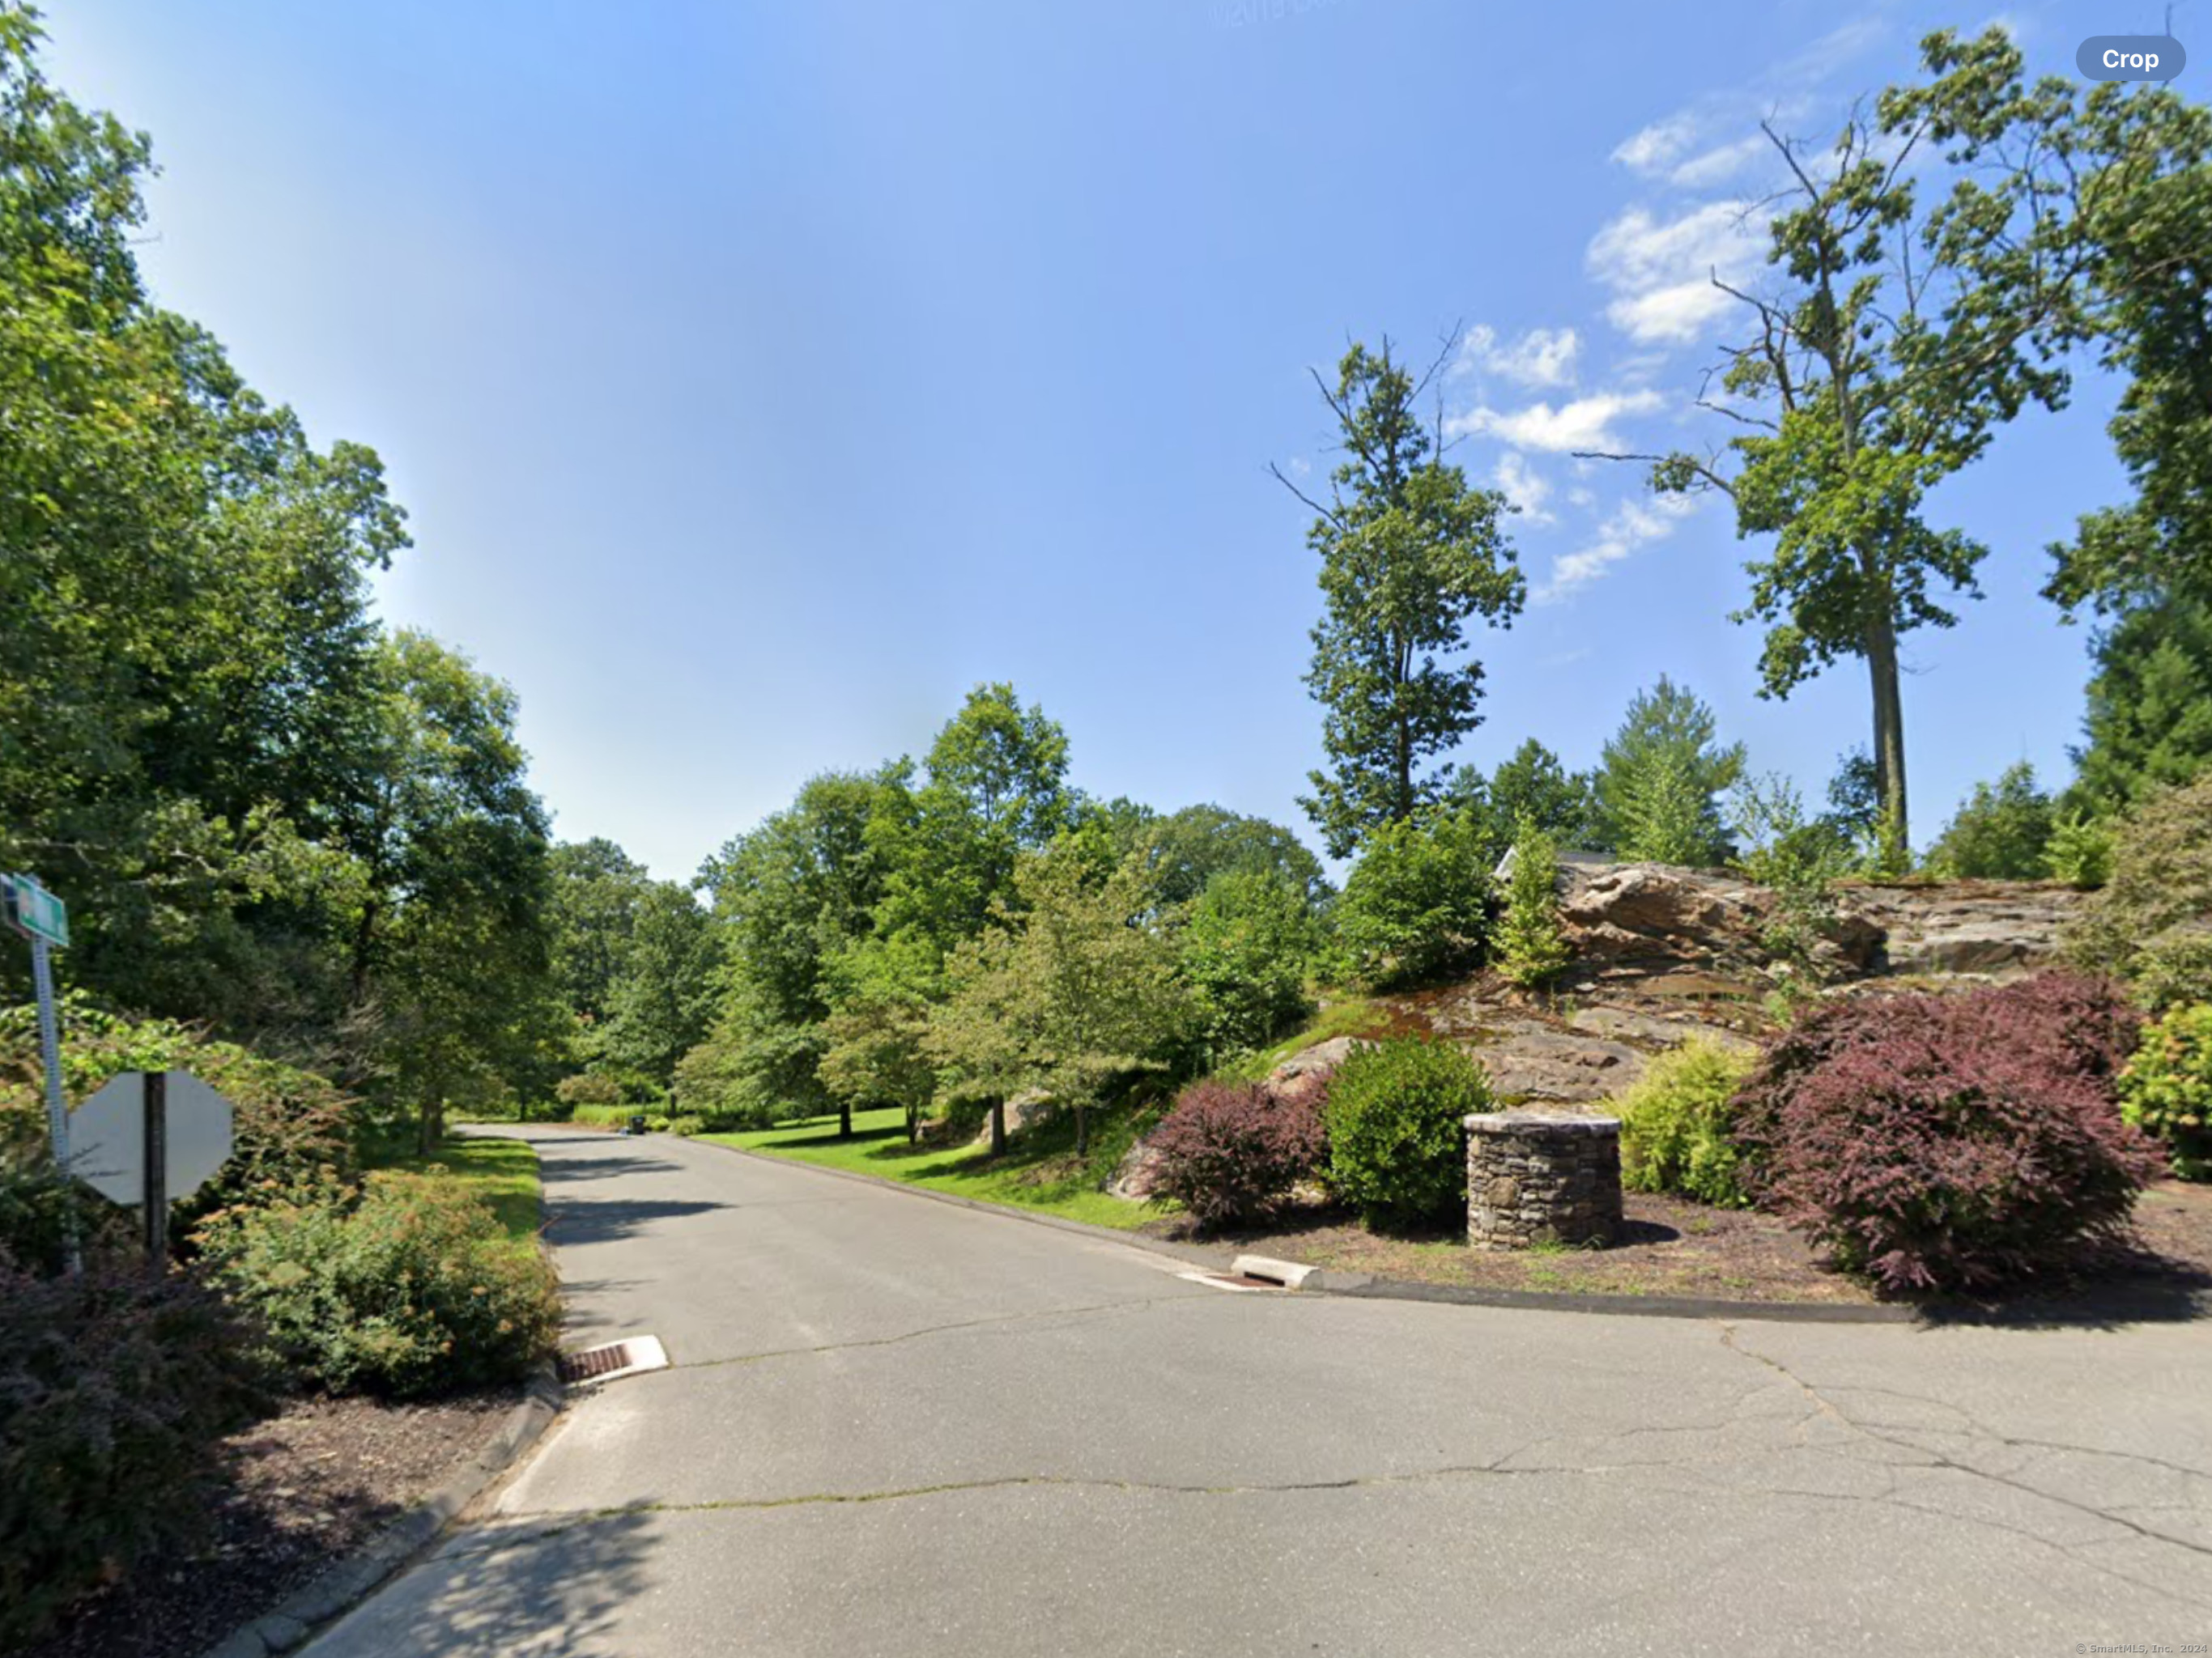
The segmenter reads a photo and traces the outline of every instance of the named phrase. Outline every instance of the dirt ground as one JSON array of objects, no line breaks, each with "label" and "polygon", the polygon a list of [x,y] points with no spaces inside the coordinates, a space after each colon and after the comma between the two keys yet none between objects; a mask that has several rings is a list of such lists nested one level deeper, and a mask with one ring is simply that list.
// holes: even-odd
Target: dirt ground
[{"label": "dirt ground", "polygon": [[[1306,1264],[1412,1281],[1493,1289],[1635,1296],[1686,1296],[1742,1301],[1874,1303],[1874,1290],[1826,1266],[1800,1235],[1770,1216],[1710,1207],[1677,1199],[1631,1193],[1625,1199],[1626,1226],[1611,1247],[1498,1252],[1469,1250],[1456,1230],[1389,1238],[1370,1233],[1349,1215],[1316,1201],[1295,1205],[1268,1228],[1223,1234],[1211,1239]],[[2024,1285],[2012,1301],[2146,1290],[2212,1291],[2212,1187],[2167,1181],[2152,1187],[2136,1206],[2135,1246],[2087,1258],[2068,1279]],[[1189,1218],[1176,1215],[1146,1227],[1155,1236],[1190,1238]]]},{"label": "dirt ground", "polygon": [[479,1452],[521,1394],[510,1388],[420,1406],[387,1405],[362,1399],[296,1400],[277,1416],[234,1436],[236,1480],[198,1547],[145,1560],[121,1583],[82,1600],[56,1631],[26,1650],[24,1658],[194,1658],[243,1624],[269,1612],[329,1566],[344,1558]]}]

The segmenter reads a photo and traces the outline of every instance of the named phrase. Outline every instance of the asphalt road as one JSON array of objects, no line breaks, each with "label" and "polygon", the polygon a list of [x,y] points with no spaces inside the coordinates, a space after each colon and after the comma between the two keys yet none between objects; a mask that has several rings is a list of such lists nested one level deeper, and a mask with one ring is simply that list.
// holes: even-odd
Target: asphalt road
[{"label": "asphalt road", "polygon": [[312,1645],[318,1658],[395,1655],[1012,1654],[1918,1653],[2028,1655],[2212,1642],[2212,1327],[2178,1322],[2032,1330],[1741,1323],[1534,1312],[1222,1291],[1186,1280],[1187,1264],[1122,1245],[685,1142],[551,1133],[538,1135],[577,1341],[650,1331],[666,1342],[674,1367],[582,1396],[494,1506]]}]

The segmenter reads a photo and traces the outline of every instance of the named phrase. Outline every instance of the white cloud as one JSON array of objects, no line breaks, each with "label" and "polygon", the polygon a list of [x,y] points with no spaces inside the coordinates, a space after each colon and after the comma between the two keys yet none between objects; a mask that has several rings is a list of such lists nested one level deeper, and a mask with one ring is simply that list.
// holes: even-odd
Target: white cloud
[{"label": "white cloud", "polygon": [[1645,127],[1624,141],[1613,151],[1610,159],[1638,173],[1650,175],[1662,174],[1698,143],[1701,127],[1698,117],[1685,110]]},{"label": "white cloud", "polygon": [[1618,446],[1611,423],[1624,415],[1647,413],[1662,406],[1664,400],[1656,391],[1599,393],[1568,402],[1556,409],[1541,400],[1519,410],[1503,411],[1480,406],[1446,422],[1446,434],[1493,436],[1516,449],[1555,452]]},{"label": "white cloud", "polygon": [[1673,167],[1667,175],[1670,183],[1683,189],[1701,190],[1723,185],[1773,153],[1772,143],[1763,132],[1755,132],[1735,141],[1708,149]]},{"label": "white cloud", "polygon": [[1554,522],[1554,515],[1544,508],[1553,492],[1553,485],[1533,469],[1519,452],[1510,450],[1502,454],[1492,475],[1492,483],[1530,524],[1543,525]]},{"label": "white cloud", "polygon": [[1626,210],[1597,233],[1587,252],[1590,272],[1617,295],[1607,308],[1608,319],[1638,342],[1679,343],[1696,339],[1705,324],[1725,311],[1732,301],[1711,284],[1715,274],[1740,287],[1763,257],[1765,219],[1761,212],[1725,201],[1704,203],[1664,221],[1641,205]]},{"label": "white cloud", "polygon": [[1462,341],[1461,363],[1529,386],[1563,386],[1573,384],[1581,340],[1574,328],[1528,330],[1509,344],[1501,344],[1495,331],[1483,325],[1470,329]]},{"label": "white cloud", "polygon": [[1823,82],[1851,61],[1863,55],[1887,37],[1891,28],[1887,20],[1874,15],[1863,15],[1844,23],[1820,37],[1800,52],[1777,66],[1766,77],[1770,82],[1786,86],[1806,86]]},{"label": "white cloud", "polygon": [[1698,508],[1695,498],[1680,495],[1656,495],[1625,501],[1601,526],[1590,545],[1554,559],[1548,578],[1531,595],[1532,604],[1555,604],[1601,578],[1640,547],[1668,537],[1682,519]]}]

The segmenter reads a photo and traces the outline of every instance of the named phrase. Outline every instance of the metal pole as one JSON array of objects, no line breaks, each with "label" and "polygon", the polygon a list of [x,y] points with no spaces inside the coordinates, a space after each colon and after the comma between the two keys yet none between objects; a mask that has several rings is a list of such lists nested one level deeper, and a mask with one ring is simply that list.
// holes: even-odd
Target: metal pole
[{"label": "metal pole", "polygon": [[149,1265],[158,1272],[165,1267],[167,1257],[168,1195],[166,1182],[167,1143],[166,1108],[166,1071],[149,1070],[143,1074],[143,1224]]},{"label": "metal pole", "polygon": [[[31,944],[52,1148],[57,1171],[66,1179],[70,1170],[70,1155],[68,1112],[64,1100],[57,1019],[48,943],[43,937],[33,936]],[[73,1207],[64,1206],[64,1244],[67,1270],[73,1274],[82,1268]]]}]

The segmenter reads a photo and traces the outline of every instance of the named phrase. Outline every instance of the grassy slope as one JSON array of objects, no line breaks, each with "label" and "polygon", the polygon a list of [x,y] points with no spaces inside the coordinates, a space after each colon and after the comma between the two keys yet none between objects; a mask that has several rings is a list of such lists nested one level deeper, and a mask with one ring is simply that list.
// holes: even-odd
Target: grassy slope
[{"label": "grassy slope", "polygon": [[451,1139],[429,1159],[410,1152],[381,1150],[371,1156],[370,1167],[420,1172],[438,1168],[489,1202],[498,1216],[510,1239],[519,1244],[535,1242],[539,1227],[540,1184],[537,1157],[530,1146],[520,1140],[469,1137]]},{"label": "grassy slope", "polygon": [[1129,1230],[1159,1213],[1155,1206],[1116,1199],[1096,1188],[1096,1163],[1073,1157],[1068,1124],[1058,1122],[1041,1127],[1013,1144],[1006,1157],[994,1161],[987,1152],[966,1145],[914,1148],[906,1144],[902,1115],[896,1108],[855,1113],[854,1139],[839,1142],[836,1117],[812,1119],[769,1130],[703,1135],[702,1139],[805,1162],[886,1177],[968,1198],[1041,1210],[1083,1222]]}]

